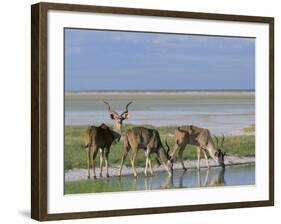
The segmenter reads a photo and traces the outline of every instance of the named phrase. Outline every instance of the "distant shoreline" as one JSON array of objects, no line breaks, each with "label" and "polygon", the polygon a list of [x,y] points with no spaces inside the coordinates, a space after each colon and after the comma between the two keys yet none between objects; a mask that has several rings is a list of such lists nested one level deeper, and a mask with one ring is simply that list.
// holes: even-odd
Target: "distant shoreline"
[{"label": "distant shoreline", "polygon": [[158,95],[165,94],[185,94],[189,95],[196,94],[247,94],[251,95],[255,93],[255,90],[140,90],[126,90],[118,91],[114,90],[110,90],[108,91],[67,91],[66,90],[65,95],[97,95],[124,94],[132,94],[132,93],[141,95],[142,94],[151,94],[155,95],[160,94]]}]

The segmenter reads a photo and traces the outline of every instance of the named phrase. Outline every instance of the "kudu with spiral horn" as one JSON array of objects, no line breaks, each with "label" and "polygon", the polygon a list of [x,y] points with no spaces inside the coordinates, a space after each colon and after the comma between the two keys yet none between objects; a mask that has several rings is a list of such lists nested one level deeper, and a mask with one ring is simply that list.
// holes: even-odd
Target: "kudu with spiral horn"
[{"label": "kudu with spiral horn", "polygon": [[93,168],[94,178],[96,178],[95,167],[95,160],[99,150],[100,152],[100,176],[102,176],[103,161],[105,161],[106,171],[106,176],[109,177],[108,170],[108,158],[111,146],[114,141],[119,141],[121,137],[121,132],[123,120],[128,119],[128,107],[132,102],[128,103],[124,112],[120,115],[116,112],[111,110],[109,103],[103,102],[108,106],[108,110],[110,114],[111,119],[116,120],[112,129],[105,124],[101,124],[100,126],[90,126],[86,131],[84,135],[84,143],[86,151],[87,156],[88,172],[88,178],[90,178],[90,169]]},{"label": "kudu with spiral horn", "polygon": [[115,111],[112,110],[109,104],[105,100],[104,103],[108,106],[108,110],[110,114],[110,118],[115,121],[113,127],[114,130],[119,132],[120,134],[122,130],[123,121],[127,119],[128,119],[129,115],[128,108],[131,103],[132,105],[132,101],[127,104],[125,108],[125,111],[120,114],[120,115]]},{"label": "kudu with spiral horn", "polygon": [[[172,171],[173,165],[171,159],[169,155],[169,146],[167,152],[161,142],[161,139],[159,133],[156,129],[152,129],[143,127],[135,127],[128,130],[124,135],[124,150],[122,158],[119,173],[120,177],[121,176],[123,164],[129,151],[131,150],[131,158],[132,170],[135,177],[137,176],[135,167],[135,163],[137,152],[141,149],[145,150],[146,164],[144,172],[145,176],[147,176],[147,169],[149,164],[151,175],[155,174],[154,173],[152,168],[151,159],[151,153],[155,153],[157,156],[157,158],[165,168],[170,176],[172,175]],[[167,141],[166,144],[168,146]]]}]

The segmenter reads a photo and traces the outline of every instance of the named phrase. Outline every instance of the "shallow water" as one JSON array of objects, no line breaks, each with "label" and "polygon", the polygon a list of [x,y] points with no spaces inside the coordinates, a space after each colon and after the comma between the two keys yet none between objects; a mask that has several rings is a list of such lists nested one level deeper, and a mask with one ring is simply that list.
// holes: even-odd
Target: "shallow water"
[{"label": "shallow water", "polygon": [[103,100],[108,101],[111,105],[113,110],[120,112],[124,111],[124,106],[130,101],[134,102],[129,108],[129,120],[124,122],[138,125],[143,124],[151,124],[156,126],[167,125],[172,125],[191,124],[209,128],[213,134],[235,134],[240,133],[242,127],[255,123],[255,97],[254,92],[202,92],[150,93],[104,93],[66,94],[65,99],[65,125],[88,125],[104,123],[112,123],[107,111],[107,107],[104,105]]},{"label": "shallow water", "polygon": [[[172,177],[169,177],[165,171],[158,171],[156,175],[146,177],[143,175],[139,175],[137,179],[131,175],[119,177],[112,177],[104,179],[81,181],[76,188],[70,185],[77,183],[69,183],[66,187],[66,193],[83,193],[104,192],[125,191],[148,190],[164,189],[183,188],[209,187],[222,186],[255,185],[255,165],[241,165],[237,166],[228,166],[225,170],[219,167],[214,167],[209,170],[203,169],[199,172],[195,169],[191,169],[185,172],[182,170],[174,170]],[[80,183],[85,183],[89,186],[83,188],[79,187],[84,185]],[[72,190],[68,189],[72,188]]]}]

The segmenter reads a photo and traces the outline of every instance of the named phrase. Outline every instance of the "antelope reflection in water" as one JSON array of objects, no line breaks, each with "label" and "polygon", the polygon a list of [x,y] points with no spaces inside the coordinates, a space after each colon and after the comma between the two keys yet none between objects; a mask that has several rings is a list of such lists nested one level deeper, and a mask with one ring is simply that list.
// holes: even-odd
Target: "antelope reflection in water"
[{"label": "antelope reflection in water", "polygon": [[[211,179],[209,181],[209,176],[210,170],[208,169],[206,169],[206,173],[205,175],[203,187],[216,186],[221,186],[226,185],[225,176],[225,169],[219,169]],[[198,187],[202,187],[202,177],[203,177],[200,170],[198,170],[197,173]]]},{"label": "antelope reflection in water", "polygon": [[[225,176],[225,169],[215,169],[211,170],[206,168],[205,172],[201,170],[197,170],[196,172],[197,176],[197,187],[203,187],[218,186],[222,186],[226,185]],[[185,171],[181,171],[176,177],[176,179],[173,175],[172,177],[168,177],[163,181],[161,185],[161,189],[174,188],[186,188],[190,186],[186,186],[188,182],[188,178],[190,178],[189,173]],[[203,185],[202,183],[202,179],[204,179]],[[212,175],[213,174],[211,178],[210,171]],[[189,181],[192,182],[192,180]],[[195,186],[196,188],[196,183]]]},{"label": "antelope reflection in water", "polygon": [[[217,169],[213,170],[208,169],[207,168],[204,176],[204,171],[199,170],[196,172],[197,176],[197,187],[203,187],[218,186],[222,186],[226,185],[225,176],[225,169]],[[182,171],[178,174],[180,175],[173,176],[167,176],[164,180],[160,185],[161,190],[162,189],[179,188],[187,188],[186,183],[188,183],[188,178],[190,177],[186,171]],[[203,186],[202,184],[202,178],[204,178]],[[213,175],[211,178],[210,175],[210,171]],[[189,181],[192,182],[192,181],[193,180]]]},{"label": "antelope reflection in water", "polygon": [[225,176],[225,169],[218,168],[212,169],[195,170],[192,172],[188,172],[179,170],[175,170],[172,176],[162,174],[153,176],[146,176],[141,175],[137,178],[130,176],[118,178],[119,182],[119,187],[125,186],[129,186],[133,189],[138,190],[146,190],[165,189],[180,188],[203,187],[218,186],[222,186],[226,185]]},{"label": "antelope reflection in water", "polygon": [[141,176],[138,178],[130,178],[130,179],[129,183],[128,180],[125,178],[118,178],[118,187],[121,187],[128,184],[134,189],[152,190],[155,189],[167,189],[174,188],[173,181],[173,177],[168,175],[163,179],[161,177],[161,179],[160,183],[158,178],[154,176]]}]

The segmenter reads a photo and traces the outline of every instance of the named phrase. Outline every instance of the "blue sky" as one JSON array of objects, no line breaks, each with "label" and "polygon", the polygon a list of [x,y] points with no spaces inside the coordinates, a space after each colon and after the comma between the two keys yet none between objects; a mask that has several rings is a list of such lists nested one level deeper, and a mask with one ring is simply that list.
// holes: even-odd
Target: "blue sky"
[{"label": "blue sky", "polygon": [[174,89],[178,90],[183,89],[189,90],[206,89],[255,89],[255,39],[251,38],[224,37],[189,35],[161,34],[152,33],[107,31],[75,29],[65,29],[65,91],[126,90],[145,90]]}]

